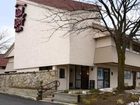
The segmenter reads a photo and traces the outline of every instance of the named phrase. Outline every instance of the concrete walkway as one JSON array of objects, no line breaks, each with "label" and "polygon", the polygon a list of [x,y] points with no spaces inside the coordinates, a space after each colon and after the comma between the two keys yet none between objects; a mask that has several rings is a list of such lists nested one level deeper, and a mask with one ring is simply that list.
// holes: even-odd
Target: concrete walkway
[{"label": "concrete walkway", "polygon": [[[59,104],[62,105],[76,105],[78,104],[67,103],[63,102],[53,101],[53,103]],[[44,102],[48,102],[52,103],[52,99],[53,98],[43,98],[42,102],[43,101]]]}]

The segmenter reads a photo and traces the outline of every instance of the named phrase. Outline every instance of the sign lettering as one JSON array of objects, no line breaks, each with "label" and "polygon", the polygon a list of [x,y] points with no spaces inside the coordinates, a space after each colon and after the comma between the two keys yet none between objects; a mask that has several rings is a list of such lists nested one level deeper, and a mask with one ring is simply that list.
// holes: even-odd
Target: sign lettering
[{"label": "sign lettering", "polygon": [[23,27],[25,22],[25,19],[27,14],[25,12],[25,7],[28,5],[24,4],[16,4],[15,8],[16,6],[15,17],[15,25],[14,23],[15,32],[19,32],[23,31]]}]

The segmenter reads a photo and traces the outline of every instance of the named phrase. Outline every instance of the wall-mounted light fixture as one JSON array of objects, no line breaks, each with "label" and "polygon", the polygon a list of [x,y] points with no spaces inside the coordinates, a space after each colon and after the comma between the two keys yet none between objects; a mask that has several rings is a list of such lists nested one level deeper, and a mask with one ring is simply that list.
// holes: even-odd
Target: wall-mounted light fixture
[{"label": "wall-mounted light fixture", "polygon": [[113,75],[113,72],[111,72],[111,75]]},{"label": "wall-mounted light fixture", "polygon": [[91,71],[93,71],[94,67],[91,67]]}]

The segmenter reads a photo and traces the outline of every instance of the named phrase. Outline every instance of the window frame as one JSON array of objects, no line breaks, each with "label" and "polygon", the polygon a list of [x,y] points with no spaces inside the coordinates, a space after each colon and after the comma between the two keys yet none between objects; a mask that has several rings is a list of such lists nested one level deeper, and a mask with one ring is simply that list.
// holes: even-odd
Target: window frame
[{"label": "window frame", "polygon": [[[59,68],[59,78],[61,79],[65,79],[66,75],[65,73],[66,71],[65,70],[67,69],[63,68]],[[63,69],[63,73],[62,71]]]}]

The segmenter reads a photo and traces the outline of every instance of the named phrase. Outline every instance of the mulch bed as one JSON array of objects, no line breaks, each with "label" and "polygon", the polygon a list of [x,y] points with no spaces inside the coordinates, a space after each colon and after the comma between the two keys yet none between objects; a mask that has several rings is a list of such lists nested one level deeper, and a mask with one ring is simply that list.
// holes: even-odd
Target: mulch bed
[{"label": "mulch bed", "polygon": [[121,93],[123,94],[111,93],[108,92],[104,93],[94,93],[90,95],[83,96],[81,99],[81,101],[80,105],[127,105],[127,103],[133,102],[137,102],[139,99],[139,95],[135,95],[130,93]]}]

